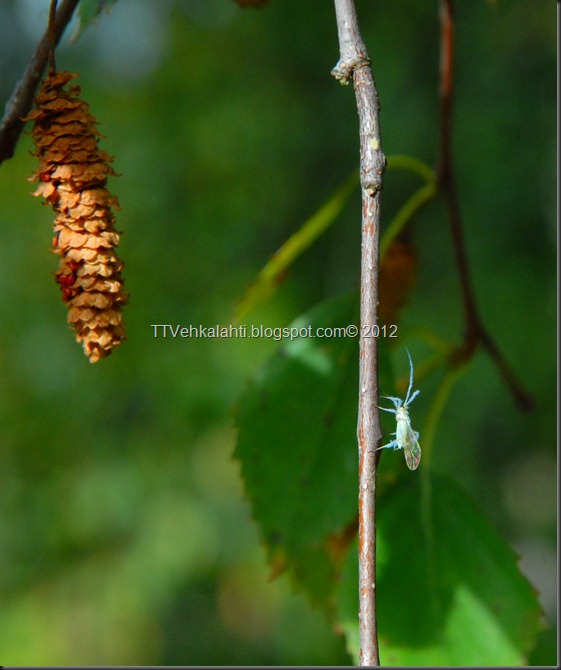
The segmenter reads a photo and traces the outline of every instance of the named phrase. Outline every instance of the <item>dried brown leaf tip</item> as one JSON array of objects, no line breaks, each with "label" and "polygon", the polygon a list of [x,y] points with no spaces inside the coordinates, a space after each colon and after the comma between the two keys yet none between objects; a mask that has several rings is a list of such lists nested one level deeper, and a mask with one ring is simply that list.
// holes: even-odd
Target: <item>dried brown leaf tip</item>
[{"label": "dried brown leaf tip", "polygon": [[80,99],[80,87],[76,85],[65,86],[78,75],[65,72],[50,71],[35,101],[35,108],[25,120],[34,121],[32,135],[40,165],[30,181],[37,180],[41,182],[33,195],[45,197],[55,211],[53,247],[61,262],[55,276],[69,310],[68,320],[91,363],[106,356],[126,338],[121,309],[129,296],[124,289],[121,274],[123,264],[114,251],[121,236],[115,231],[113,209],[118,209],[118,201],[106,188],[107,176],[116,174],[109,164],[113,159],[98,149],[98,133],[87,103]]},{"label": "dried brown leaf tip", "polygon": [[414,248],[407,241],[395,240],[389,249],[381,264],[379,279],[379,287],[380,295],[379,312],[380,320],[386,324],[398,324],[400,313],[404,306],[416,280],[417,260]]}]

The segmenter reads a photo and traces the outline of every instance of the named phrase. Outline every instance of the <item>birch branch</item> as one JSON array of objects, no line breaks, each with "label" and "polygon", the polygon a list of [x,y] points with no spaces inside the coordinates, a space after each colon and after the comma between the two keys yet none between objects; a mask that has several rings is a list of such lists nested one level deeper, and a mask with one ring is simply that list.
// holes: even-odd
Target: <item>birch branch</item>
[{"label": "birch branch", "polygon": [[379,666],[376,612],[376,473],[378,455],[375,450],[381,438],[378,405],[377,359],[377,338],[365,337],[377,323],[380,224],[380,200],[383,174],[386,162],[381,146],[379,119],[379,104],[369,56],[361,36],[353,0],[335,0],[340,52],[340,59],[331,74],[345,85],[353,80],[359,118],[360,148],[360,177],[362,192],[361,314],[358,427],[357,432],[359,452],[359,590],[360,666]]},{"label": "birch branch", "polygon": [[438,176],[440,189],[447,208],[455,256],[460,282],[465,322],[464,342],[457,356],[460,360],[471,358],[478,345],[482,345],[490,355],[522,411],[530,411],[534,406],[534,399],[524,388],[486,328],[479,314],[477,307],[464,236],[462,219],[453,163],[453,146],[452,142],[453,122],[454,65],[455,37],[454,0],[440,0],[441,43],[440,64],[440,162]]},{"label": "birch branch", "polygon": [[57,45],[74,12],[79,0],[62,0],[56,14],[52,38],[47,28],[42,38],[24,73],[6,104],[4,116],[0,124],[0,163],[13,156],[18,141],[25,124],[21,119],[27,115],[32,106],[35,93],[48,61],[52,42]]}]

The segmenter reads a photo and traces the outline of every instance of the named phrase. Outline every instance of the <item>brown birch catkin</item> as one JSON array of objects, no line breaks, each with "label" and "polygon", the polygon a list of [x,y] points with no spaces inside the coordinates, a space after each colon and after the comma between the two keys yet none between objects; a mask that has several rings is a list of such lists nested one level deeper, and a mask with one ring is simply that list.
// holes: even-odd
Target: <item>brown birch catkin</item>
[{"label": "brown birch catkin", "polygon": [[67,319],[92,364],[106,356],[126,338],[121,309],[128,300],[121,275],[123,264],[115,253],[120,237],[114,227],[113,209],[119,209],[118,200],[106,188],[107,176],[116,174],[109,164],[113,159],[98,148],[98,132],[95,127],[95,117],[90,114],[88,104],[80,99],[81,88],[76,85],[65,86],[78,75],[50,70],[35,100],[35,107],[25,120],[33,121],[32,136],[40,165],[30,180],[41,181],[34,196],[44,196],[55,211],[53,247],[60,260],[56,278],[69,311]]}]

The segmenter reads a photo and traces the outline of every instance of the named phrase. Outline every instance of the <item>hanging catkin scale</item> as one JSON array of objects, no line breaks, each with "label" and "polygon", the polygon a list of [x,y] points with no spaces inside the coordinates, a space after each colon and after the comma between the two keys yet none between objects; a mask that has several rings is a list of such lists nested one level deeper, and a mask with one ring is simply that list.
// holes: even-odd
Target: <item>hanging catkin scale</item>
[{"label": "hanging catkin scale", "polygon": [[118,208],[118,200],[106,188],[107,176],[116,174],[108,163],[113,160],[98,148],[98,132],[88,106],[80,97],[80,87],[76,85],[65,86],[78,75],[50,70],[35,101],[35,108],[25,120],[34,122],[32,136],[40,163],[36,173],[29,179],[41,182],[34,195],[43,196],[52,206],[55,212],[53,245],[54,251],[60,258],[56,279],[69,309],[68,320],[91,363],[110,354],[112,349],[125,339],[121,308],[128,301],[121,274],[123,264],[114,252],[121,236],[115,231],[112,208]]}]

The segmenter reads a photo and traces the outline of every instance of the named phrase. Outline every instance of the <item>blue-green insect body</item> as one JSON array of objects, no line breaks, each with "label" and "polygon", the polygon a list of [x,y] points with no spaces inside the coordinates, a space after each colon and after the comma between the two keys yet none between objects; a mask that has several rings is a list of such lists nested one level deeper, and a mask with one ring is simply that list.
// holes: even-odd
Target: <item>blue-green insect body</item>
[{"label": "blue-green insect body", "polygon": [[409,352],[407,351],[410,363],[410,377],[408,390],[404,401],[397,397],[383,396],[394,404],[395,409],[386,408],[380,407],[379,409],[395,414],[396,420],[396,424],[395,439],[378,449],[388,448],[403,449],[407,466],[413,471],[418,467],[421,456],[421,449],[418,441],[420,433],[413,431],[408,411],[408,407],[421,391],[417,390],[411,394],[413,385],[413,364]]}]

